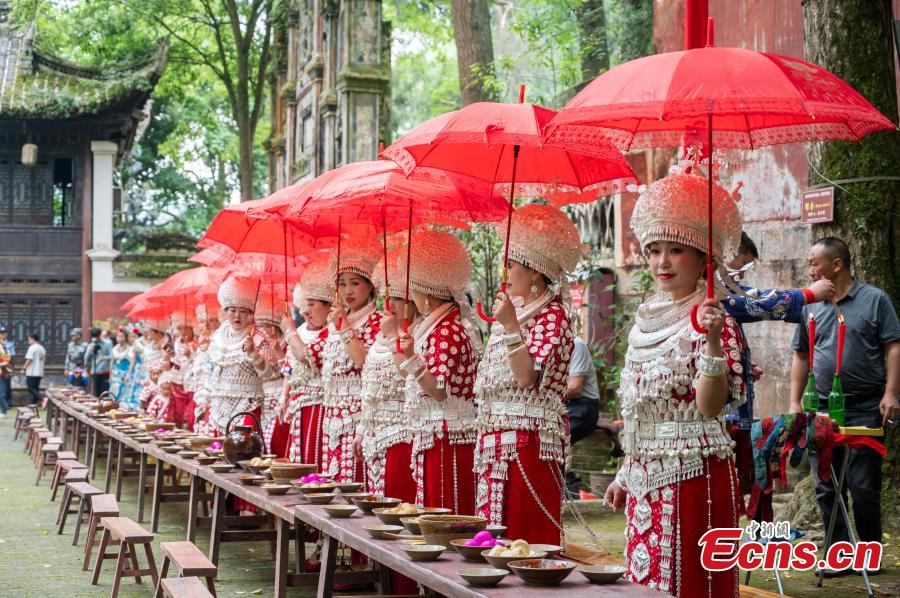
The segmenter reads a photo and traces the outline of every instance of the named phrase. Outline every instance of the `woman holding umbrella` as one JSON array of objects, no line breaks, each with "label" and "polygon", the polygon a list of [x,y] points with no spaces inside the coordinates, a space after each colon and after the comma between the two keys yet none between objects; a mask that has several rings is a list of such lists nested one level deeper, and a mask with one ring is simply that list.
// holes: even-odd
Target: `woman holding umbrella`
[{"label": "woman holding umbrella", "polygon": [[345,241],[335,261],[340,300],[331,307],[329,333],[324,347],[322,372],[324,389],[324,406],[322,440],[324,473],[340,482],[363,482],[361,463],[357,460],[352,447],[361,408],[361,372],[367,353],[380,329],[381,314],[375,310],[375,288],[371,280],[382,250],[376,242],[357,238]]},{"label": "woman holding umbrella", "polygon": [[205,380],[207,372],[208,358],[208,350],[211,336],[220,326],[218,314],[212,314],[206,304],[202,303],[195,308],[198,335],[197,348],[191,361],[190,374],[185,377],[185,390],[192,393],[194,397],[194,431],[202,435],[209,435],[208,410],[197,407],[201,396],[205,391]]},{"label": "woman holding umbrella", "polygon": [[[561,540],[562,473],[568,451],[567,415],[564,402],[569,364],[573,343],[570,322],[561,298],[567,274],[574,269],[582,252],[578,231],[567,216],[551,206],[527,205],[514,212],[510,234],[507,293],[499,293],[494,308],[495,323],[479,369],[475,390],[479,410],[477,422],[478,435],[475,456],[475,469],[478,476],[476,490],[476,512],[495,524],[508,525],[506,536],[535,543],[559,544]],[[505,239],[506,231],[504,225],[499,232]]]},{"label": "woman holding umbrella", "polygon": [[[362,411],[354,448],[365,464],[368,490],[378,495],[399,498],[405,502],[416,503],[416,487],[411,464],[410,426],[404,409],[406,398],[405,387],[407,382],[394,365],[398,327],[404,316],[405,287],[403,283],[406,269],[405,251],[405,247],[389,252],[386,266],[382,257],[374,273],[376,287],[383,292],[389,307],[383,312],[379,334],[369,350],[361,375],[362,385]],[[414,304],[410,304],[409,319],[411,329],[418,325],[419,315]],[[388,280],[385,284],[385,268],[387,269]]]},{"label": "woman holding umbrella", "polygon": [[456,236],[446,232],[425,231],[414,236],[409,278],[410,292],[424,320],[410,332],[400,335],[402,354],[395,357],[400,369],[406,376],[406,410],[412,435],[412,461],[416,482],[416,504],[452,509],[453,514],[472,515],[475,508],[474,445],[476,437],[476,408],[473,390],[478,355],[474,347],[480,345],[470,333],[472,315],[465,293],[472,271],[471,261],[464,245]]},{"label": "woman holding umbrella", "polygon": [[[639,197],[630,223],[647,257],[658,293],[639,307],[629,341],[619,392],[624,423],[623,442],[625,462],[606,493],[606,502],[615,508],[626,507],[627,520],[625,557],[630,580],[681,596],[737,596],[737,569],[712,574],[702,568],[698,540],[712,527],[737,527],[738,518],[738,486],[732,458],[733,441],[727,432],[723,412],[726,402],[742,403],[745,396],[740,358],[743,341],[736,323],[724,312],[718,299],[706,299],[706,249],[710,240],[718,257],[735,255],[740,240],[741,220],[735,201],[718,185],[714,185],[714,233],[711,240],[707,231],[707,180],[698,176],[675,173],[652,184]],[[697,332],[691,322],[691,312],[698,305],[698,321],[708,332]]]},{"label": "woman holding umbrella", "polygon": [[323,389],[321,373],[324,344],[328,336],[327,320],[335,294],[334,273],[329,267],[329,257],[324,257],[310,264],[303,272],[300,282],[294,289],[294,306],[304,315],[304,321],[298,329],[292,318],[286,315],[281,319],[288,347],[287,358],[290,374],[285,380],[284,401],[281,409],[282,419],[290,424],[289,457],[292,462],[315,464],[321,469],[322,457],[321,441],[322,431]]},{"label": "woman holding umbrella", "polygon": [[266,374],[262,377],[263,399],[260,418],[266,452],[282,457],[286,456],[289,432],[280,417],[284,376],[282,372],[284,360],[283,343],[283,336],[281,328],[281,319],[285,312],[285,303],[276,298],[270,289],[264,287],[258,296],[254,318],[255,322],[267,336],[270,348],[268,353]]}]

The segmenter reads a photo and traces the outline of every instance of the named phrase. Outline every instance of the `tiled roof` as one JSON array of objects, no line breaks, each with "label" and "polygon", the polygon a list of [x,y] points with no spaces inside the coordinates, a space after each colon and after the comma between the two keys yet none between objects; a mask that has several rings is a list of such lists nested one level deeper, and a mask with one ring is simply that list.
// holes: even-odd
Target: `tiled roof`
[{"label": "tiled roof", "polygon": [[98,68],[79,65],[33,50],[33,25],[22,31],[3,19],[4,1],[0,0],[0,119],[26,118],[50,120],[96,114],[124,102],[138,100],[142,103],[150,93],[163,71],[168,49],[167,41],[161,41],[143,60],[111,68]]}]

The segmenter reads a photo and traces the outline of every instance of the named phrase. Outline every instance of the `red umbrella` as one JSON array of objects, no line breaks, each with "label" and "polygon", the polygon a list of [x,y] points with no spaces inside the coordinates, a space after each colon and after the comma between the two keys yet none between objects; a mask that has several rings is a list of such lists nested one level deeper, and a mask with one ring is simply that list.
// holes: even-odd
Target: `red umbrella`
[{"label": "red umbrella", "polygon": [[[699,139],[706,141],[705,154],[711,156],[713,147],[752,149],[768,145],[805,141],[843,139],[857,141],[873,131],[897,128],[857,92],[833,74],[803,60],[739,48],[717,48],[713,46],[713,20],[709,19],[707,47],[644,57],[616,67],[599,76],[574,97],[550,122],[546,131],[547,145],[578,150],[597,145],[614,145],[620,148],[679,146]],[[712,220],[712,168],[708,170],[709,184],[708,223],[710,245],[707,252],[707,279],[713,281]],[[709,299],[714,296],[712,282],[707,289]],[[696,307],[693,324],[698,331],[705,332],[696,322]]]},{"label": "red umbrella", "polygon": [[[610,147],[586,146],[574,151],[559,147],[544,146],[543,129],[555,115],[555,111],[524,102],[524,84],[520,89],[519,105],[486,102],[471,104],[457,111],[436,117],[415,128],[384,151],[383,155],[395,161],[409,174],[425,167],[476,177],[491,184],[505,184],[510,195],[507,212],[507,232],[510,228],[515,193],[542,196],[558,191],[581,192],[592,188],[604,195],[621,191],[629,184],[637,182],[633,171],[619,152]],[[505,244],[501,287],[505,292],[507,275],[508,235]],[[478,314],[487,321],[493,320],[484,315],[479,302]],[[586,200],[591,201],[596,195],[591,194]]]},{"label": "red umbrella", "polygon": [[170,276],[164,281],[146,293],[150,302],[161,303],[193,296],[202,288],[212,283],[220,282],[221,276],[207,267],[201,266],[180,271]]},{"label": "red umbrella", "polygon": [[242,252],[238,253],[225,246],[217,246],[204,249],[193,256],[189,260],[206,266],[225,275],[233,275],[256,278],[264,282],[282,282],[286,276],[291,280],[297,280],[311,260],[321,254],[323,250],[313,250],[309,253],[288,258],[271,254]]}]

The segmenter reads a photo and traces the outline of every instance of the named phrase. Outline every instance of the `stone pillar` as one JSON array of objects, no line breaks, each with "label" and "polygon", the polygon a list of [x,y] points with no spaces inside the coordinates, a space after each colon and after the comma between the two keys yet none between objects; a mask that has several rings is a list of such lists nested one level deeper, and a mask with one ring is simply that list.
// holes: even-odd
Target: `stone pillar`
[{"label": "stone pillar", "polygon": [[113,177],[118,146],[114,142],[102,141],[91,141],[92,158],[92,234],[91,249],[86,252],[91,261],[92,285],[92,292],[114,290],[112,262],[119,253],[113,248]]}]

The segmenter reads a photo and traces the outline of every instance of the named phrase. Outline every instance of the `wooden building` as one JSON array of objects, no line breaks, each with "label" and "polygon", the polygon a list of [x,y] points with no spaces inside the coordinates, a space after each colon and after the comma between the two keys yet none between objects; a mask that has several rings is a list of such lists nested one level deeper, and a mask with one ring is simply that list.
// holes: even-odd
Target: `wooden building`
[{"label": "wooden building", "polygon": [[93,319],[103,318],[126,297],[147,287],[145,282],[116,279],[113,273],[113,220],[115,207],[115,164],[132,145],[140,123],[146,119],[145,105],[164,67],[168,46],[163,42],[141,61],[103,69],[75,64],[36,50],[34,25],[17,27],[10,20],[10,2],[0,0],[0,323],[8,327],[20,353],[24,353],[28,333],[38,332],[48,352],[48,364],[61,364],[72,326],[88,327]]}]

